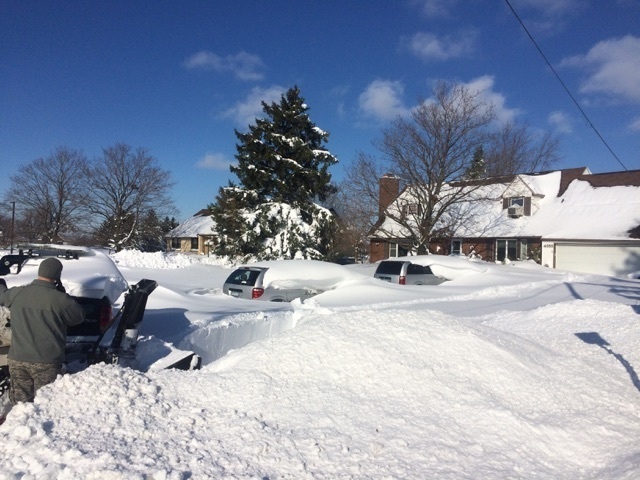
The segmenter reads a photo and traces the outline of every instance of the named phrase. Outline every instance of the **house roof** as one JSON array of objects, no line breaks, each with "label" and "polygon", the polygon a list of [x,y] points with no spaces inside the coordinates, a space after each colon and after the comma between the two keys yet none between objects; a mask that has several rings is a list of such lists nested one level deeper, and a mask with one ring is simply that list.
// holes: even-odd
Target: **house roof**
[{"label": "house roof", "polygon": [[[635,237],[632,232],[640,226],[640,170],[592,175],[586,167],[497,178],[490,182],[483,181],[481,185],[491,200],[483,200],[463,206],[471,218],[455,230],[454,237],[540,237],[544,239],[605,240],[628,240]],[[508,216],[495,192],[501,197],[513,196],[514,187],[523,182],[527,187],[523,192],[531,191],[537,197],[535,208],[531,216],[512,218]],[[401,226],[388,217],[383,219],[374,237],[405,238]]]},{"label": "house roof", "polygon": [[167,233],[166,237],[179,238],[194,238],[200,235],[211,235],[213,234],[212,230],[214,222],[207,209],[199,211],[195,216],[188,219]]}]

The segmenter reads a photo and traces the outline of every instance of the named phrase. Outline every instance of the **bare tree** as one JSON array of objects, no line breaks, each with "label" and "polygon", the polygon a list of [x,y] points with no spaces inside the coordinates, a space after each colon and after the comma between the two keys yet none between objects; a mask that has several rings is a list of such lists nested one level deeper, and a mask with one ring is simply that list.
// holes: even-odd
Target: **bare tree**
[{"label": "bare tree", "polygon": [[401,193],[390,205],[383,205],[375,225],[371,207],[362,210],[362,214],[377,233],[406,246],[409,251],[420,254],[427,253],[432,240],[450,237],[463,226],[474,222],[482,201],[500,198],[500,192],[492,190],[486,177],[538,171],[552,165],[557,159],[558,140],[549,134],[534,135],[527,125],[509,124],[498,126],[492,105],[482,102],[480,94],[458,84],[439,83],[433,90],[431,98],[422,102],[405,117],[399,117],[387,128],[382,131],[381,139],[374,144],[381,155],[377,156],[359,154],[356,160],[347,170],[346,192],[354,205],[366,198],[370,205],[377,205],[380,194],[380,179],[387,173],[397,178]]},{"label": "bare tree", "polygon": [[399,179],[400,188],[405,191],[384,212],[385,218],[391,222],[381,222],[378,226],[379,231],[391,238],[408,238],[411,251],[420,254],[427,253],[430,241],[434,235],[445,235],[449,226],[441,224],[445,214],[452,206],[472,197],[477,186],[460,183],[467,180],[476,149],[485,143],[489,137],[488,127],[494,119],[493,107],[482,102],[479,95],[460,85],[441,83],[433,89],[433,97],[427,101],[423,101],[405,118],[397,118],[391,126],[383,131],[381,140],[375,145],[382,154],[381,160],[361,153],[348,174],[352,190],[359,196],[377,205],[379,192],[378,181],[384,173],[391,173]]},{"label": "bare tree", "polygon": [[173,185],[169,172],[160,168],[156,159],[144,148],[133,149],[128,145],[120,143],[104,149],[102,158],[96,160],[95,164],[88,168],[88,179],[91,191],[91,212],[95,215],[97,240],[108,244],[117,250],[134,246],[145,233],[141,231],[142,221],[153,210],[156,215],[168,215],[174,212],[175,208],[169,194],[170,190]]},{"label": "bare tree", "polygon": [[72,234],[82,222],[86,197],[86,183],[84,177],[87,161],[82,152],[64,147],[60,147],[47,157],[37,159],[18,168],[18,172],[10,177],[11,184],[5,198],[16,202],[16,207],[24,221],[19,222],[25,229],[27,225],[30,231],[20,231],[20,237],[43,242],[60,241],[65,234]]},{"label": "bare tree", "polygon": [[531,131],[530,127],[526,123],[520,124],[510,122],[503,124],[498,131],[492,134],[485,149],[484,161],[487,176],[497,176],[542,171],[548,169],[559,160],[558,150],[559,146],[559,139],[555,136],[548,132],[542,132],[537,135]]},{"label": "bare tree", "polygon": [[[328,205],[336,214],[337,229],[335,242],[337,256],[354,257],[357,261],[366,253],[368,240],[367,236],[378,213],[377,207],[366,198],[358,195],[347,177],[338,187],[338,191],[328,200]],[[361,180],[360,176],[357,181]]]}]

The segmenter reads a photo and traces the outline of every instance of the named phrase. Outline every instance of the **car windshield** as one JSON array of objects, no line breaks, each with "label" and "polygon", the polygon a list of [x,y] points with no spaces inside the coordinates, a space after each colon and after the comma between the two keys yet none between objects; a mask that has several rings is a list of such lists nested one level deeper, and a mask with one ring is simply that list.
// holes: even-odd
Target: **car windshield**
[{"label": "car windshield", "polygon": [[226,281],[226,283],[234,284],[239,285],[248,285],[252,286],[255,285],[257,279],[261,271],[259,270],[244,269],[240,269],[235,271],[230,275]]},{"label": "car windshield", "polygon": [[377,274],[400,275],[402,266],[404,262],[396,261],[382,261],[377,268],[376,273]]}]

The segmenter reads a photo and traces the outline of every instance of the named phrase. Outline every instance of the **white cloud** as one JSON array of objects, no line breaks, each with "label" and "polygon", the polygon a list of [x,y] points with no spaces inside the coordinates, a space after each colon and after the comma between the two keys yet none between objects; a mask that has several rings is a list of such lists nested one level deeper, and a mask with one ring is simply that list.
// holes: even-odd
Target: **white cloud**
[{"label": "white cloud", "polygon": [[548,119],[548,123],[554,126],[556,131],[562,133],[572,133],[573,129],[571,122],[568,116],[564,112],[558,111],[554,111],[549,115]]},{"label": "white cloud", "polygon": [[498,121],[504,123],[511,121],[520,113],[520,109],[507,108],[505,96],[497,92],[493,91],[495,81],[493,77],[485,75],[472,80],[462,85],[471,92],[478,94],[479,100],[489,105],[492,105]]},{"label": "white cloud", "polygon": [[403,104],[402,97],[404,90],[402,83],[398,81],[382,80],[374,80],[359,97],[359,107],[361,112],[366,116],[381,120],[389,120],[401,115],[407,114],[408,110]]},{"label": "white cloud", "polygon": [[640,132],[640,117],[638,117],[631,122],[629,126],[629,129],[634,132]]},{"label": "white cloud", "polygon": [[244,99],[238,102],[233,106],[221,114],[221,118],[231,118],[237,125],[246,126],[255,123],[255,119],[263,116],[262,102],[269,104],[279,101],[286,90],[284,87],[276,86],[272,86],[267,88],[254,87]]},{"label": "white cloud", "polygon": [[449,15],[450,11],[456,4],[458,0],[415,0],[414,3],[418,4],[421,8],[423,12],[426,16],[430,18],[441,17],[445,17]]},{"label": "white cloud", "polygon": [[449,35],[441,37],[431,33],[418,33],[409,39],[408,43],[408,47],[410,51],[419,57],[425,60],[446,60],[452,58],[456,58],[468,55],[473,52],[476,34],[472,32],[467,32],[454,37]]},{"label": "white cloud", "polygon": [[221,153],[207,153],[204,157],[197,162],[196,165],[198,168],[216,170],[228,170],[230,165],[234,162],[227,159],[225,155]]},{"label": "white cloud", "polygon": [[238,79],[250,81],[261,80],[264,76],[261,71],[265,67],[259,56],[242,51],[235,55],[230,55],[222,57],[212,52],[205,51],[201,51],[185,59],[184,66],[188,69],[205,69],[223,73],[230,72]]},{"label": "white cloud", "polygon": [[589,74],[588,78],[581,84],[580,91],[584,93],[599,93],[625,101],[640,102],[640,38],[630,35],[623,37],[601,41],[591,48],[587,54],[571,57],[564,60],[561,65],[581,68]]},{"label": "white cloud", "polygon": [[588,2],[581,0],[511,0],[511,4],[518,14],[518,16],[522,17],[529,30],[546,35],[552,34],[557,31],[566,29],[571,23],[571,18],[579,12],[588,8]]},{"label": "white cloud", "polygon": [[580,0],[512,0],[512,4],[517,11],[519,8],[534,10],[540,14],[549,17],[557,17],[576,10],[581,7]]}]

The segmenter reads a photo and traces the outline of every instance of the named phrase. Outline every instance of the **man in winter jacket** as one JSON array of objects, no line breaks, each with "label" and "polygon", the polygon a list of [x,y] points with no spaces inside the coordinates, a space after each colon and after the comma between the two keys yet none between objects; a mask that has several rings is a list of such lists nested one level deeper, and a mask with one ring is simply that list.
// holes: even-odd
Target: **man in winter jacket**
[{"label": "man in winter jacket", "polygon": [[82,307],[65,293],[60,283],[62,264],[57,258],[47,258],[39,265],[38,278],[28,285],[6,289],[6,285],[0,284],[0,303],[9,309],[12,337],[8,357],[8,365],[11,378],[9,396],[12,403],[25,402],[32,402],[36,391],[41,387],[53,382],[61,371],[65,356],[67,327],[80,324],[84,319]]}]

